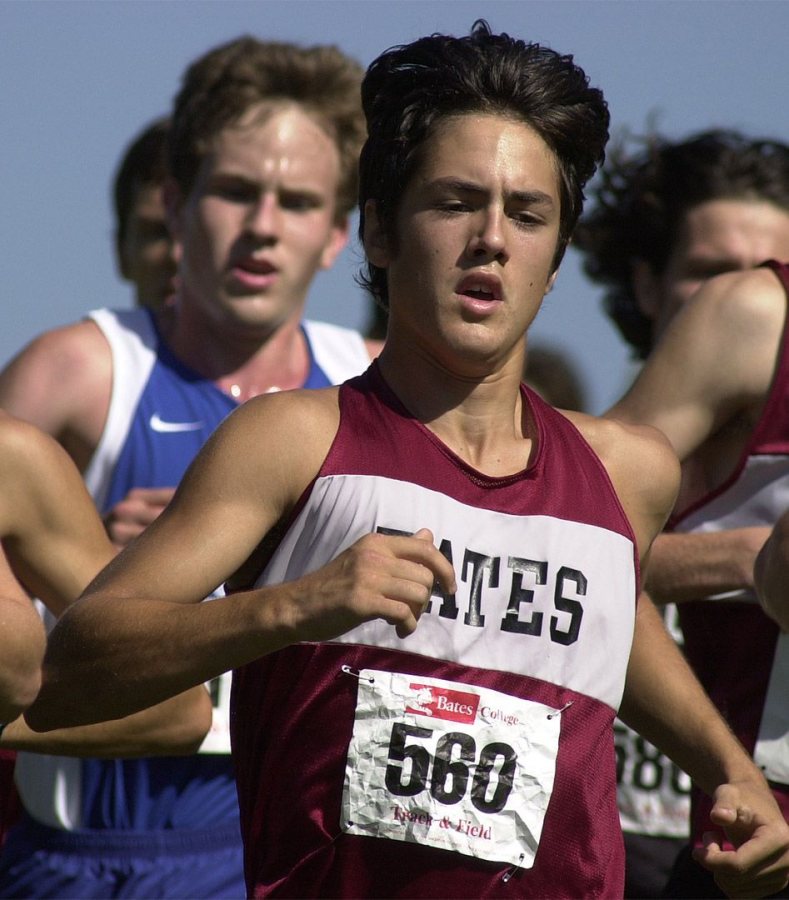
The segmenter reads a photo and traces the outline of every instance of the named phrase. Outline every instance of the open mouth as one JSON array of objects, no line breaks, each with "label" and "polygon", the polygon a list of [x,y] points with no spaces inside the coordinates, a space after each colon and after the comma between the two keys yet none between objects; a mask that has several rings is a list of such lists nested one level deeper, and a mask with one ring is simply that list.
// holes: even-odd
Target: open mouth
[{"label": "open mouth", "polygon": [[467,288],[463,290],[463,294],[479,300],[485,300],[492,301],[498,299],[498,298],[493,291],[483,288]]},{"label": "open mouth", "polygon": [[235,268],[252,275],[268,275],[276,272],[276,268],[269,262],[265,260],[257,260],[249,258],[238,261]]},{"label": "open mouth", "polygon": [[475,300],[489,302],[502,300],[501,286],[498,279],[492,277],[478,276],[468,276],[462,280],[457,290],[457,293]]}]

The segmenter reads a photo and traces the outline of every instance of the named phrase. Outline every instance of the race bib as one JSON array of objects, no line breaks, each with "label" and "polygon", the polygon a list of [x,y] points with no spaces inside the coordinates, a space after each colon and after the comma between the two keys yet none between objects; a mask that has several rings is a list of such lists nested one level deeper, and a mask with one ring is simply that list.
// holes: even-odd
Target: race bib
[{"label": "race bib", "polygon": [[353,734],[348,752],[343,797],[343,828],[348,833],[423,844],[477,858],[528,868],[533,865],[554,783],[560,728],[560,711],[548,706],[477,686],[418,676],[364,669],[359,674],[359,687]]},{"label": "race bib", "polygon": [[630,833],[669,837],[688,837],[691,782],[689,776],[655,747],[617,719],[614,724],[614,735],[617,765],[617,790],[620,819],[623,830]]}]

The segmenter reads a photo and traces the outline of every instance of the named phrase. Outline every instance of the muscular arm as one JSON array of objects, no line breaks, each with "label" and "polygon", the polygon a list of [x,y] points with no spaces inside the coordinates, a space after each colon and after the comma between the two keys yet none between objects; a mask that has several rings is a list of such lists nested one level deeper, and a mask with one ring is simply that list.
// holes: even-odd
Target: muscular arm
[{"label": "muscular arm", "polygon": [[[582,414],[565,412],[566,416],[573,421],[596,452],[607,469],[633,530],[640,558],[645,561],[655,538],[664,526],[676,498],[680,475],[679,463],[665,436],[653,428],[596,418]],[[650,477],[643,477],[646,471]]]},{"label": "muscular arm", "polygon": [[689,534],[665,533],[658,536],[654,542],[645,576],[646,589],[656,604],[678,603],[702,599],[711,595],[753,587],[753,567],[756,556],[771,530],[767,527],[755,526],[713,533],[697,533]]},{"label": "muscular arm", "polygon": [[56,442],[27,423],[2,416],[0,420],[0,533],[6,555],[15,577],[31,594],[40,598],[55,615],[59,615],[80,593],[93,576],[111,559],[114,553],[88,493],[71,460]]},{"label": "muscular arm", "polygon": [[0,549],[0,723],[6,723],[14,719],[33,701],[40,686],[41,668],[45,646],[45,638],[43,626],[29,599],[20,588],[12,573],[4,553]]},{"label": "muscular arm", "polygon": [[[53,440],[26,423],[2,415],[0,419],[0,533],[4,550],[0,559],[0,590],[2,617],[19,630],[12,632],[12,649],[0,653],[3,666],[11,662],[19,675],[26,670],[20,654],[27,656],[35,689],[4,721],[14,718],[34,698],[40,679],[40,667],[44,652],[43,626],[24,588],[41,598],[55,615],[62,613],[92,578],[115,554],[77,470],[61,447]],[[17,749],[78,755],[107,756],[189,752],[197,747],[211,724],[211,706],[207,691],[200,686],[173,701],[129,719],[46,736],[32,733],[20,719],[7,727],[1,745]]]},{"label": "muscular arm", "polygon": [[[271,527],[289,513],[320,467],[338,425],[336,390],[271,395],[252,400],[231,415],[215,433],[193,463],[166,511],[106,568],[54,630],[49,643],[42,691],[26,717],[36,730],[84,723],[92,717],[123,716],[296,641],[330,639],[369,619],[382,617],[405,635],[414,629],[437,578],[446,590],[455,590],[453,569],[424,532],[411,537],[366,535],[324,568],[282,585],[244,591],[206,603],[199,602],[241,567]],[[78,702],[90,689],[90,705]]]},{"label": "muscular arm", "polygon": [[[715,488],[729,476],[748,436],[748,428],[735,433],[729,426],[734,422],[753,422],[768,393],[772,380],[786,313],[786,296],[773,272],[761,269],[712,278],[673,320],[628,392],[605,416],[627,422],[650,424],[665,432],[681,460],[688,460],[703,447],[703,490]],[[744,528],[715,534],[662,536],[655,544],[645,583],[657,603],[680,602],[752,586],[752,570],[755,556],[766,537],[765,528]]]},{"label": "muscular arm", "polygon": [[189,755],[197,752],[212,722],[212,709],[208,691],[202,687],[196,687],[180,695],[124,718],[89,725],[58,729],[43,733],[33,731],[21,716],[7,726],[0,739],[0,747],[16,750],[70,756],[100,758],[131,758],[158,755]]}]

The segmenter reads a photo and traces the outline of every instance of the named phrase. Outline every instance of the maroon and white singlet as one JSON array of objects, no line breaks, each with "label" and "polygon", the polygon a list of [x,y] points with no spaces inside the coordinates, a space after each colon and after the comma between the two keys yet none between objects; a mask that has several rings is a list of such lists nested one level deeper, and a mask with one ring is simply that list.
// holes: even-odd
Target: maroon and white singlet
[{"label": "maroon and white singlet", "polygon": [[[765,773],[785,817],[789,819],[789,639],[763,611],[752,591],[741,591],[678,605],[687,657],[706,690],[742,743]],[[674,531],[685,533],[706,533],[742,527],[773,524],[789,506],[789,324],[785,326],[771,390],[755,428],[733,474],[719,489],[705,496],[671,522]],[[702,834],[712,827],[709,822],[710,798],[694,787],[692,795],[692,834],[695,845],[701,845]],[[789,266],[771,261],[767,264],[780,279],[789,297]]]},{"label": "maroon and white singlet", "polygon": [[537,428],[536,450],[528,470],[502,479],[485,476],[464,463],[401,406],[374,366],[340,388],[341,424],[326,460],[296,510],[257,584],[281,583],[321,567],[362,536],[374,532],[410,534],[426,526],[457,572],[458,594],[447,597],[436,589],[415,633],[403,640],[383,621],[368,622],[333,642],[295,645],[235,672],[231,724],[250,895],[345,897],[612,897],[623,890],[623,851],[617,804],[612,721],[621,699],[634,626],[638,573],[633,533],[602,464],[573,425],[525,387],[522,395]]}]

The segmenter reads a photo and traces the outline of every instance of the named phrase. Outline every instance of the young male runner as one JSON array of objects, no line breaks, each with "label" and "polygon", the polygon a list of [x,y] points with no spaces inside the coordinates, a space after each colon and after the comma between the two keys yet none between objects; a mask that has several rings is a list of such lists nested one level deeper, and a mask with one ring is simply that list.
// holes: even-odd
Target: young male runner
[{"label": "young male runner", "polygon": [[[362,90],[369,135],[361,160],[360,203],[369,285],[391,307],[387,342],[377,364],[341,387],[256,398],[228,418],[207,443],[163,515],[102,574],[53,635],[44,688],[28,717],[38,728],[89,716],[72,694],[75,686],[101,675],[100,714],[148,702],[235,667],[233,730],[249,893],[258,896],[616,896],[623,888],[623,850],[617,810],[612,725],[616,710],[673,754],[715,798],[715,820],[740,848],[733,852],[714,838],[701,856],[732,890],[774,890],[787,883],[789,833],[760,774],[707,701],[646,599],[636,605],[639,563],[673,503],[679,468],[665,441],[655,432],[554,410],[521,384],[526,333],[553,279],[581,207],[583,186],[602,157],[609,119],[603,98],[569,57],[499,34],[479,22],[467,38],[436,35],[386,52],[369,68]],[[133,687],[116,674],[139,653],[144,663]],[[228,578],[235,593],[204,605],[199,599]],[[153,638],[168,643],[166,656],[152,651]]]},{"label": "young male runner", "polygon": [[[94,311],[85,321],[38,337],[0,375],[0,405],[56,436],[80,467],[116,545],[128,543],[163,510],[190,461],[222,419],[248,397],[281,390],[331,385],[363,371],[376,347],[351,330],[303,320],[307,294],[317,272],[332,265],[346,243],[349,213],[356,201],[358,152],[365,132],[359,94],[361,67],[334,47],[305,48],[244,37],[214,49],[189,66],[171,116],[167,204],[180,262],[175,300],[155,314],[146,309]],[[0,864],[0,893],[16,896],[105,897],[131,893],[147,897],[240,897],[244,892],[237,798],[230,757],[228,722],[230,675],[211,684],[216,710],[214,725],[199,754],[179,759],[85,760],[77,770],[71,761],[32,759],[28,777],[50,801],[23,819]]]}]

